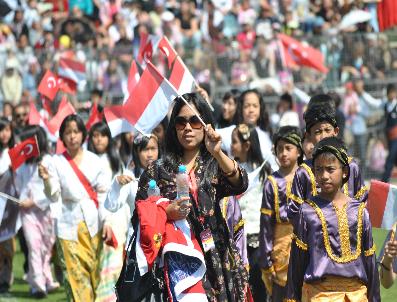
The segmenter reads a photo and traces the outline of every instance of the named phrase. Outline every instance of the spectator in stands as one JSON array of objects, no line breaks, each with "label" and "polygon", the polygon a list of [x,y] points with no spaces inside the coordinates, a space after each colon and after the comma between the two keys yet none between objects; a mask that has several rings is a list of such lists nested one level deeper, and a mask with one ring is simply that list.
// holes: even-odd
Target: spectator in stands
[{"label": "spectator in stands", "polygon": [[40,67],[36,57],[32,56],[34,57],[30,57],[27,63],[27,68],[28,68],[27,72],[23,73],[22,77],[23,85],[23,90],[28,92],[31,97],[36,98],[37,94],[37,87],[40,74]]},{"label": "spectator in stands", "polygon": [[24,128],[28,123],[28,117],[29,109],[27,105],[25,104],[19,104],[14,107],[13,114],[13,124],[14,134],[19,135],[24,129]]},{"label": "spectator in stands", "polygon": [[6,62],[5,67],[5,71],[0,80],[0,85],[1,91],[3,95],[3,100],[10,102],[14,105],[19,104],[22,94],[22,78],[19,72],[20,65],[17,59],[13,56],[9,56]]},{"label": "spectator in stands", "polygon": [[176,14],[177,23],[183,36],[183,40],[182,42],[184,47],[188,49],[194,49],[199,47],[200,43],[201,35],[199,30],[199,21],[195,13],[195,6],[193,1],[189,0],[182,0],[180,6],[180,10],[178,14]]},{"label": "spectator in stands", "polygon": [[281,95],[278,103],[276,109],[277,112],[272,115],[271,118],[272,125],[274,129],[278,129],[279,127],[288,126],[293,126],[299,128],[300,126],[299,115],[294,109],[294,105],[292,97],[289,93],[285,93]]},{"label": "spectator in stands", "polygon": [[336,116],[336,121],[339,128],[339,130],[338,137],[343,140],[344,138],[344,132],[346,121],[346,119],[342,109],[341,108],[341,98],[339,94],[335,92],[330,92],[329,94],[334,101],[335,102]]},{"label": "spectator in stands", "polygon": [[10,102],[3,102],[2,111],[2,117],[4,117],[10,121],[12,121],[14,107],[13,106]]},{"label": "spectator in stands", "polygon": [[11,24],[11,28],[15,38],[18,39],[21,35],[25,35],[28,36],[29,34],[29,30],[24,20],[24,12],[22,8],[18,8],[15,12],[13,21]]},{"label": "spectator in stands", "polygon": [[112,58],[109,62],[109,66],[108,66],[104,76],[103,90],[107,92],[112,103],[118,103],[122,101],[123,97],[122,80],[124,76],[116,58]]}]

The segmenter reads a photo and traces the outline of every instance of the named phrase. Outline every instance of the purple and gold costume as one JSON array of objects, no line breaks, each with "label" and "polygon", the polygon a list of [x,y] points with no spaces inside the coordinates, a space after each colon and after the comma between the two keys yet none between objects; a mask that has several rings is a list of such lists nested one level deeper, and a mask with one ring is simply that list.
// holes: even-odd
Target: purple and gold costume
[{"label": "purple and gold costume", "polygon": [[291,186],[277,170],[267,179],[264,185],[264,191],[262,200],[260,224],[260,232],[259,236],[261,261],[261,268],[268,272],[276,272],[276,279],[273,281],[279,286],[274,286],[272,291],[273,301],[281,301],[285,293],[284,288],[287,282],[288,264],[291,246],[293,228],[287,217],[287,199]]},{"label": "purple and gold costume", "polygon": [[[289,201],[287,210],[288,216],[291,220],[298,214],[301,204],[312,196],[316,196],[318,193],[314,174],[312,170],[313,164],[312,158],[303,162],[296,172],[292,184],[291,193],[288,197]],[[349,158],[349,178],[343,187],[343,192],[348,196],[362,202],[366,201],[368,197],[368,188],[364,185],[364,181],[360,172],[359,167],[353,158]]]},{"label": "purple and gold costume", "polygon": [[[321,288],[321,286],[328,285],[324,292],[330,289],[330,293],[325,293],[331,302],[334,293],[345,295],[352,299],[348,301],[363,301],[358,298],[351,298],[355,295],[365,294],[369,302],[380,301],[379,278],[376,263],[375,248],[372,237],[372,229],[365,203],[352,199],[340,210],[331,202],[317,196],[309,199],[301,205],[299,214],[294,231],[289,266],[287,286],[287,301],[306,301],[307,295],[314,291],[314,287]],[[334,284],[329,280],[340,280],[340,284]],[[351,285],[358,286],[357,290],[352,290]]]}]

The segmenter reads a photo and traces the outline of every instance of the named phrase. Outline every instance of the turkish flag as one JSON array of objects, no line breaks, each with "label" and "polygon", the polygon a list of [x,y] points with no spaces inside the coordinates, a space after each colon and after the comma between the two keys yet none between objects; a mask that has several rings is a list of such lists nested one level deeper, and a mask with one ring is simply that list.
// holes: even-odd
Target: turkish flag
[{"label": "turkish flag", "polygon": [[14,171],[20,167],[24,162],[30,158],[38,156],[40,154],[36,136],[27,139],[17,145],[9,150],[8,152],[11,160],[11,164],[12,168]]},{"label": "turkish flag", "polygon": [[47,70],[42,79],[38,87],[38,92],[46,97],[52,101],[55,97],[59,89],[58,80],[58,76],[53,73],[49,70]]},{"label": "turkish flag", "polygon": [[168,67],[171,68],[173,63],[178,55],[166,36],[164,36],[160,41],[158,45],[158,47],[164,54],[167,57]]},{"label": "turkish flag", "polygon": [[397,1],[395,0],[384,0],[377,4],[377,11],[379,27],[380,31],[383,31],[389,28],[397,25]]},{"label": "turkish flag", "polygon": [[51,134],[57,136],[57,133],[63,121],[68,115],[76,113],[74,108],[68,101],[66,97],[67,96],[64,96],[61,101],[58,108],[56,115],[48,122],[48,129]]},{"label": "turkish flag", "polygon": [[71,80],[63,77],[59,75],[58,80],[59,90],[61,90],[66,93],[70,94],[75,95],[77,91],[77,84]]},{"label": "turkish flag", "polygon": [[324,56],[319,50],[312,47],[304,44],[298,41],[287,35],[283,34],[278,34],[278,37],[282,44],[282,49],[285,59],[285,63],[287,67],[292,67],[294,62],[296,65],[309,67],[317,70],[323,73],[328,73],[328,68],[324,64]]},{"label": "turkish flag", "polygon": [[96,123],[101,122],[103,118],[103,112],[99,112],[97,104],[93,104],[90,115],[87,121],[86,126],[88,132],[92,126],[93,125]]}]

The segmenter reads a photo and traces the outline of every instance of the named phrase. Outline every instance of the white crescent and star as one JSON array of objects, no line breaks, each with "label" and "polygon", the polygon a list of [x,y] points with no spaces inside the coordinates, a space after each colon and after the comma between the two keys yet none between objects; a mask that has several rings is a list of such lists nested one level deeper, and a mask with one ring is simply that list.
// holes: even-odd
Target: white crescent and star
[{"label": "white crescent and star", "polygon": [[49,77],[47,80],[47,84],[48,88],[54,88],[57,84],[57,83],[54,77]]},{"label": "white crescent and star", "polygon": [[30,155],[33,151],[33,145],[31,144],[27,144],[23,149],[21,152],[21,155]]},{"label": "white crescent and star", "polygon": [[160,48],[164,51],[164,52],[167,57],[169,57],[170,53],[168,48],[163,46],[163,47]]}]

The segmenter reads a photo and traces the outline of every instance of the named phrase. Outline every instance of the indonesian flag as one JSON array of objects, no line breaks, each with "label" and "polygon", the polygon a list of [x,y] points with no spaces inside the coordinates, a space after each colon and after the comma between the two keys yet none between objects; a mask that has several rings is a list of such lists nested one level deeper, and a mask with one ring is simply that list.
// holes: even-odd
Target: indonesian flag
[{"label": "indonesian flag", "polygon": [[369,192],[367,204],[367,208],[369,213],[371,222],[373,227],[388,229],[391,229],[393,224],[397,221],[397,186],[375,180],[372,180]]},{"label": "indonesian flag", "polygon": [[127,120],[141,133],[151,133],[154,128],[162,121],[169,111],[171,103],[177,95],[177,93],[172,86],[158,71],[151,62],[147,62],[147,66],[142,75],[140,80],[133,90],[128,100],[124,105],[124,113]]},{"label": "indonesian flag", "polygon": [[88,119],[86,125],[87,131],[96,123],[101,122],[103,118],[103,113],[98,111],[98,106],[95,102],[92,107],[89,118]]},{"label": "indonesian flag", "polygon": [[64,77],[62,78],[68,79],[76,83],[84,82],[86,80],[85,69],[85,64],[82,63],[77,61],[65,58],[61,58],[59,62],[59,67],[58,72],[59,76]]},{"label": "indonesian flag", "polygon": [[58,78],[56,75],[49,70],[47,70],[42,79],[38,87],[38,92],[46,97],[52,101],[55,97],[59,89]]},{"label": "indonesian flag", "polygon": [[140,35],[140,46],[137,57],[137,60],[140,65],[145,66],[146,62],[151,61],[154,54],[158,46],[159,40],[161,40],[157,36],[144,33]]},{"label": "indonesian flag", "polygon": [[168,67],[171,68],[172,64],[175,60],[178,55],[166,36],[163,36],[158,45],[158,47],[164,54],[167,58],[168,63]]},{"label": "indonesian flag", "polygon": [[108,125],[111,132],[112,137],[116,137],[118,135],[122,133],[129,132],[135,132],[135,129],[133,125],[128,121],[124,110],[124,106],[122,105],[115,105],[107,107],[104,110],[104,115]]},{"label": "indonesian flag", "polygon": [[169,77],[169,82],[174,86],[177,91],[178,95],[183,95],[181,94],[189,93],[193,91],[196,84],[194,77],[192,75],[179,56],[175,59],[172,70]]},{"label": "indonesian flag", "polygon": [[11,160],[11,166],[14,171],[18,169],[24,162],[30,158],[37,156],[40,154],[36,136],[27,139],[17,145],[9,150],[8,152]]},{"label": "indonesian flag", "polygon": [[70,104],[65,96],[64,96],[61,101],[58,108],[56,115],[48,122],[48,129],[51,134],[57,136],[55,137],[59,137],[59,129],[63,121],[68,115],[76,113],[74,107]]},{"label": "indonesian flag", "polygon": [[324,64],[324,57],[322,53],[318,50],[308,45],[305,45],[289,36],[284,34],[278,34],[278,38],[280,39],[282,46],[282,50],[284,55],[285,61],[287,67],[293,67],[292,63],[293,64],[309,67],[317,70],[323,73],[328,73],[328,68]]}]

